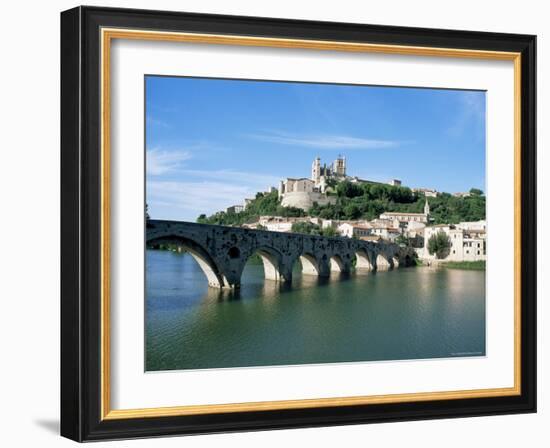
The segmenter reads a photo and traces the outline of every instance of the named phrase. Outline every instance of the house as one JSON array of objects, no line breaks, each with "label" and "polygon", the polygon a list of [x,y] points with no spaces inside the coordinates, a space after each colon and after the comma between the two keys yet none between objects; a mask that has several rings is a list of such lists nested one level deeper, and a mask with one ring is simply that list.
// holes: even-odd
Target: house
[{"label": "house", "polygon": [[245,208],[244,205],[234,205],[232,206],[231,206],[226,209],[226,213],[239,213],[243,211],[244,211]]},{"label": "house", "polygon": [[380,236],[374,235],[369,235],[360,237],[358,238],[363,241],[377,242],[381,241],[382,238]]},{"label": "house", "polygon": [[412,192],[417,193],[421,193],[425,195],[425,197],[437,197],[438,193],[437,190],[428,188],[411,188]]},{"label": "house", "polygon": [[371,234],[375,236],[378,236],[383,239],[390,241],[395,241],[400,234],[401,236],[401,232],[399,228],[386,226],[388,227],[376,227],[371,230]]},{"label": "house", "polygon": [[449,238],[451,244],[447,256],[442,259],[442,261],[473,261],[486,260],[486,230],[479,228],[483,226],[482,223],[465,222],[458,225],[448,225],[444,224],[426,227],[424,230],[424,246],[423,251],[419,254],[422,259],[429,260],[436,260],[436,254],[430,254],[428,248],[430,238],[440,232],[444,232]]},{"label": "house", "polygon": [[[428,223],[429,221],[430,208],[427,199],[426,200],[423,213],[417,213],[395,212],[385,212],[380,215],[380,219],[385,220],[396,220],[405,225],[411,222]],[[403,225],[399,227],[404,227]]]},{"label": "house", "polygon": [[372,227],[366,223],[361,224],[355,223],[345,222],[339,225],[338,225],[336,229],[340,236],[351,238],[355,237],[359,238],[367,236],[371,234]]}]

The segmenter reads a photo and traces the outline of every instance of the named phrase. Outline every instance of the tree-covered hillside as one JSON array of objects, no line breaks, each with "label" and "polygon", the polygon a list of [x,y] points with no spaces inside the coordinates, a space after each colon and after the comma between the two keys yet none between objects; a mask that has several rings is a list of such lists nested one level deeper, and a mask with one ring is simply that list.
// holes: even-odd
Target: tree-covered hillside
[{"label": "tree-covered hillside", "polygon": [[[244,211],[239,213],[232,213],[220,212],[208,217],[204,215],[199,216],[197,222],[202,223],[226,225],[239,225],[256,222],[261,215],[283,216],[287,217],[312,216],[327,219],[350,220],[364,219],[371,220],[378,217],[382,212],[400,212],[423,213],[426,198],[423,194],[413,193],[410,188],[379,184],[359,184],[345,181],[337,184],[332,190],[330,194],[337,196],[337,203],[321,206],[316,204],[306,213],[300,209],[284,207],[280,205],[277,192],[267,193],[258,193]],[[482,191],[473,188],[469,197],[456,197],[444,192],[435,197],[429,197],[430,217],[434,224],[451,223],[457,223],[463,221],[474,221],[485,219],[485,197]]]},{"label": "tree-covered hillside", "polygon": [[[413,193],[409,187],[399,187],[382,184],[354,184],[346,181],[338,184],[335,192],[338,197],[337,203],[323,206],[315,206],[309,210],[309,215],[329,219],[341,219],[345,220],[364,219],[371,220],[378,217],[382,212],[398,212],[423,213],[426,197],[420,193]],[[473,188],[469,197],[456,197],[448,193],[442,193],[435,197],[429,197],[428,202],[430,206],[430,216],[434,224],[451,223],[457,223],[463,221],[474,221],[485,219],[485,197],[482,191]]]}]

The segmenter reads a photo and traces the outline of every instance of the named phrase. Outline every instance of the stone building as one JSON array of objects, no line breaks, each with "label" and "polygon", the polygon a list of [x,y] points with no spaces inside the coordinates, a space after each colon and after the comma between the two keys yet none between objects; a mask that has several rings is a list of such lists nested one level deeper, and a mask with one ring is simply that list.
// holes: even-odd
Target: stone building
[{"label": "stone building", "polygon": [[[347,175],[347,165],[346,158],[342,156],[338,156],[336,160],[329,165],[325,164],[321,165],[321,159],[317,156],[312,163],[311,172],[311,178],[289,178],[280,181],[278,192],[283,207],[295,207],[300,208],[306,211],[313,206],[315,202],[321,205],[331,204],[336,202],[336,197],[329,195],[329,186],[334,182],[348,181],[354,183],[382,184],[379,182],[371,181]],[[401,181],[397,179],[393,179],[388,184],[396,186],[401,185]]]},{"label": "stone building", "polygon": [[261,216],[257,222],[246,227],[253,228],[261,228],[269,231],[278,232],[292,232],[292,224],[303,222],[314,224],[321,226],[322,222],[321,218],[309,217],[291,217],[273,216],[267,215],[269,216]]},{"label": "stone building", "polygon": [[466,222],[455,225],[450,225],[444,224],[426,227],[424,230],[424,248],[419,254],[420,258],[427,260],[436,260],[436,256],[429,253],[428,246],[430,237],[440,232],[444,232],[449,238],[451,245],[448,255],[440,261],[473,261],[486,260],[486,238],[485,221],[479,221],[477,222]]},{"label": "stone building", "polygon": [[387,220],[396,220],[405,225],[400,226],[405,228],[407,224],[411,222],[424,223],[428,223],[429,219],[430,209],[428,201],[426,199],[423,213],[416,213],[394,212],[385,212],[380,215],[380,219]]},{"label": "stone building", "polygon": [[398,221],[390,219],[376,219],[371,221],[370,222],[371,230],[370,234],[381,238],[390,241],[394,241],[398,236],[402,234],[402,229],[399,225]]},{"label": "stone building", "polygon": [[231,206],[226,209],[226,213],[239,213],[243,211],[244,211],[245,207],[244,205],[234,205],[232,206]]},{"label": "stone building", "polygon": [[437,190],[429,188],[413,188],[410,190],[414,193],[421,193],[425,195],[425,197],[437,197],[438,193]]},{"label": "stone building", "polygon": [[346,176],[346,161],[345,157],[339,156],[332,164],[328,166],[325,164],[321,167],[321,159],[317,156],[312,163],[311,175],[311,179],[320,192],[325,192],[327,186],[327,182],[329,179],[333,179],[337,181],[345,180]]},{"label": "stone building", "polygon": [[312,207],[315,202],[320,205],[324,205],[336,202],[336,198],[321,192],[313,180],[305,178],[289,178],[280,182],[279,189],[279,198],[281,198],[281,205],[284,207],[295,207],[306,211]]},{"label": "stone building", "polygon": [[372,228],[369,224],[364,222],[360,223],[354,222],[345,222],[338,225],[336,229],[339,235],[343,237],[353,238],[354,237],[359,238],[371,235]]}]

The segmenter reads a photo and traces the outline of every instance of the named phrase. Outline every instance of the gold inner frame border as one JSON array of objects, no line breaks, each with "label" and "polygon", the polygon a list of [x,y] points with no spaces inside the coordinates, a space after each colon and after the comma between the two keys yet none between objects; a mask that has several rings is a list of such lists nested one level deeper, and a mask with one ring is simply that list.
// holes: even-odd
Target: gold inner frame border
[{"label": "gold inner frame border", "polygon": [[[313,40],[272,38],[176,32],[165,32],[133,29],[101,28],[101,179],[101,334],[100,342],[101,352],[101,407],[101,420],[162,417],[238,412],[298,409],[360,405],[511,396],[521,394],[521,180],[521,53],[463,49]],[[110,52],[112,39],[123,39],[194,43],[218,45],[230,45],[370,53],[499,60],[513,61],[514,65],[514,260],[514,387],[483,389],[341,397],[217,404],[125,409],[111,409],[110,328],[110,144]]]}]

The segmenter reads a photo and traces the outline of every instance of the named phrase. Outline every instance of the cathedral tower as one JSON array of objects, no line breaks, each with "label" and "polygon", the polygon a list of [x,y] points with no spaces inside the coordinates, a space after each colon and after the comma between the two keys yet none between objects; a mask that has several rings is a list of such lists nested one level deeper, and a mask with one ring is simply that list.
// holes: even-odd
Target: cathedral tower
[{"label": "cathedral tower", "polygon": [[346,175],[346,159],[340,155],[339,155],[337,159],[334,161],[333,166],[333,174],[338,177],[345,177]]},{"label": "cathedral tower", "polygon": [[319,183],[321,174],[321,168],[320,159],[321,158],[317,157],[313,160],[312,167],[311,180],[312,180],[317,184]]}]

